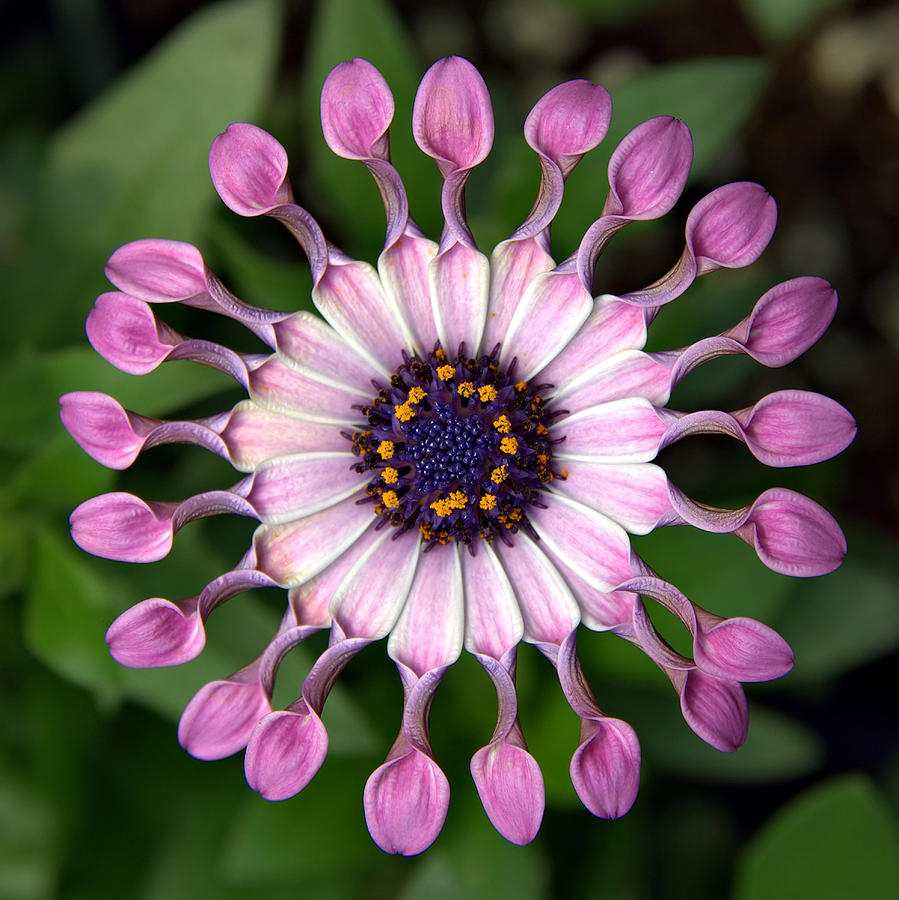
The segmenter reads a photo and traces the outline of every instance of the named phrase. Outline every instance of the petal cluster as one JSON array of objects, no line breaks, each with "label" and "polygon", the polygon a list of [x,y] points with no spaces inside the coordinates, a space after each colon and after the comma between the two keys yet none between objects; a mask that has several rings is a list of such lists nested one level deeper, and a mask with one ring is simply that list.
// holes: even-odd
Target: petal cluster
[{"label": "petal cluster", "polygon": [[[376,267],[353,259],[328,242],[314,219],[293,201],[286,153],[276,139],[252,124],[233,124],[213,141],[208,165],[223,203],[239,215],[273,217],[292,233],[309,259],[317,315],[260,309],[233,296],[191,245],[165,240],[137,240],[113,252],[105,271],[115,290],[101,294],[88,318],[87,336],[98,353],[123,371],[140,376],[173,359],[187,359],[225,371],[248,395],[231,410],[196,420],[158,420],[130,411],[103,393],[73,392],[61,398],[62,422],[83,449],[105,466],[123,470],[156,444],[195,443],[230,461],[242,476],[234,485],[181,500],[147,500],[119,491],[87,500],[71,514],[72,539],[91,554],[138,563],[168,554],[176,532],[196,518],[231,512],[259,520],[250,548],[233,568],[187,599],[148,598],[121,614],[106,633],[111,654],[124,666],[178,665],[203,651],[207,618],[220,603],[258,586],[280,586],[288,592],[282,623],[255,661],[199,690],[182,715],[178,740],[195,757],[214,760],[245,749],[246,781],[266,799],[283,800],[303,789],[324,761],[329,743],[321,710],[339,674],[365,646],[384,637],[402,683],[403,709],[396,740],[363,789],[364,816],[373,839],[388,853],[419,854],[438,837],[451,791],[429,742],[429,714],[442,677],[464,649],[477,658],[497,692],[497,726],[471,758],[471,773],[488,818],[505,838],[521,845],[535,838],[544,812],[543,778],[520,723],[515,681],[517,645],[530,641],[547,658],[581,727],[569,769],[577,794],[593,815],[615,819],[633,805],[639,786],[640,746],[632,726],[600,708],[577,659],[578,626],[610,633],[642,649],[677,692],[685,721],[704,742],[729,753],[746,740],[748,713],[742,684],[781,677],[792,667],[792,651],[781,636],[755,619],[720,617],[699,607],[642,562],[628,537],[675,524],[735,534],[773,571],[801,577],[837,568],[847,547],[837,522],[812,499],[774,487],[740,510],[716,509],[685,496],[654,461],[666,445],[709,432],[737,439],[762,463],[772,467],[811,465],[842,451],[855,436],[852,415],[831,399],[807,391],[781,390],[737,411],[677,411],[667,405],[672,388],[704,362],[721,355],[746,354],[764,366],[783,366],[813,345],[835,315],[836,293],[822,278],[798,277],[768,290],[745,319],[723,333],[668,352],[645,353],[646,332],[659,309],[714,269],[747,266],[763,252],[774,230],[777,206],[761,185],[746,182],[724,185],[700,200],[687,215],[683,253],[665,276],[623,297],[594,291],[594,262],[617,230],[669,213],[683,190],[692,160],[691,134],[682,121],[660,116],[637,126],[610,155],[608,193],[597,218],[569,257],[557,264],[550,254],[549,230],[570,172],[608,132],[612,105],[606,90],[581,79],[559,85],[539,100],[525,122],[525,139],[538,158],[541,180],[533,209],[518,229],[487,256],[478,249],[465,217],[465,182],[490,151],[495,127],[487,85],[469,61],[454,57],[435,62],[420,84],[413,109],[413,137],[443,175],[444,230],[434,242],[411,219],[403,183],[388,154],[394,100],[381,74],[364,59],[339,64],[324,83],[321,104],[323,135],[334,153],[367,166],[385,203],[385,245]],[[419,433],[400,425],[441,406],[451,425],[489,406],[504,391],[483,492],[458,527],[431,541],[416,515],[456,522],[471,498],[450,487],[433,501],[416,470],[426,465],[387,438]],[[198,307],[241,322],[268,347],[253,355],[180,334],[158,317],[155,308],[171,302]],[[321,629],[330,629],[328,646],[311,668],[295,701],[284,709],[271,708],[277,665],[293,647]],[[690,656],[678,654],[655,630],[648,606],[672,612],[691,638]],[[532,470],[541,474],[527,490],[517,482]],[[427,391],[408,380],[417,371]]]}]

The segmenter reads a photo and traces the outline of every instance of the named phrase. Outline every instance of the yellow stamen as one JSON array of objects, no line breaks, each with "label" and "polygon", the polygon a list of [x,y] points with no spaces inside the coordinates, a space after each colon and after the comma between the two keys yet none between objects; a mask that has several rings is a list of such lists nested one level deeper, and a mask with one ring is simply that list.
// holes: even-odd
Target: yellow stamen
[{"label": "yellow stamen", "polygon": [[502,465],[493,469],[491,472],[491,481],[497,484],[502,483],[507,477],[506,465]]},{"label": "yellow stamen", "polygon": [[417,403],[426,397],[426,392],[419,386],[414,386],[409,390],[407,403],[413,404]]},{"label": "yellow stamen", "polygon": [[440,499],[430,504],[430,508],[434,510],[438,517],[444,517],[450,514],[452,507],[447,499]]},{"label": "yellow stamen", "polygon": [[434,354],[437,360],[442,362],[446,360],[446,353],[442,348],[438,347]]},{"label": "yellow stamen", "polygon": [[526,388],[526,381],[520,381],[515,384],[515,390],[519,392],[523,392]]},{"label": "yellow stamen", "polygon": [[490,402],[496,400],[497,396],[496,388],[491,385],[485,385],[477,389],[479,397],[482,403]]},{"label": "yellow stamen", "polygon": [[397,419],[401,422],[405,422],[410,420],[415,417],[416,413],[415,409],[407,402],[400,405],[395,405],[395,412]]},{"label": "yellow stamen", "polygon": [[499,432],[503,434],[508,434],[511,429],[511,423],[507,416],[501,415],[499,418],[493,421],[493,427]]},{"label": "yellow stamen", "polygon": [[437,368],[437,376],[443,381],[449,381],[455,374],[455,368],[447,363]]},{"label": "yellow stamen", "polygon": [[385,460],[393,457],[394,453],[394,445],[392,441],[386,440],[380,442],[377,451],[381,458]]},{"label": "yellow stamen", "polygon": [[504,437],[500,443],[500,450],[504,453],[511,455],[514,455],[518,449],[518,443],[516,437]]},{"label": "yellow stamen", "polygon": [[479,503],[480,508],[483,510],[493,510],[496,506],[496,496],[488,493],[481,496]]},{"label": "yellow stamen", "polygon": [[399,500],[397,494],[393,491],[387,491],[382,496],[382,501],[385,507],[390,508],[396,508],[399,504]]},{"label": "yellow stamen", "polygon": [[457,490],[450,494],[447,499],[451,507],[457,509],[462,509],[467,505],[468,499],[466,495],[461,491]]},{"label": "yellow stamen", "polygon": [[535,430],[537,435],[543,435],[547,433],[547,428],[542,423],[538,423]]},{"label": "yellow stamen", "polygon": [[460,396],[467,398],[471,397],[475,391],[474,385],[470,382],[464,382],[459,384],[457,390]]},{"label": "yellow stamen", "polygon": [[382,477],[385,483],[390,484],[394,484],[398,481],[399,473],[394,467],[387,467],[382,472]]}]

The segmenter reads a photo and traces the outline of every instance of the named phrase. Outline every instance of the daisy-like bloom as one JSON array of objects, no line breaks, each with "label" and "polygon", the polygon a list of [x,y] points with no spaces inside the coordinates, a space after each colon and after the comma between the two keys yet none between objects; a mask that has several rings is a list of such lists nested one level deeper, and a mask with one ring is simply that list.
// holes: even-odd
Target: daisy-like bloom
[{"label": "daisy-like bloom", "polygon": [[[466,648],[496,685],[497,728],[471,761],[472,774],[489,820],[511,842],[526,843],[536,835],[545,808],[542,775],[520,727],[515,689],[516,647],[525,639],[547,656],[581,725],[569,772],[579,797],[597,817],[621,817],[635,801],[641,752],[633,728],[600,708],[581,671],[575,645],[578,626],[614,634],[641,648],[672,682],[687,724],[704,740],[722,751],[734,751],[747,737],[747,707],[741,683],[778,678],[792,667],[792,650],[776,632],[752,618],[723,618],[699,608],[632,551],[628,536],[675,524],[735,534],[774,572],[807,577],[836,569],[847,549],[839,526],[822,507],[792,490],[771,488],[741,510],[716,509],[687,498],[652,461],[663,447],[694,434],[717,433],[738,439],[760,462],[777,467],[813,464],[840,452],[855,436],[854,419],[825,396],[798,390],[778,391],[739,411],[680,412],[666,407],[672,388],[702,362],[725,354],[746,354],[767,367],[788,364],[820,338],[836,311],[837,293],[820,278],[799,277],[769,289],[746,318],[724,333],[672,352],[644,353],[647,328],[660,309],[709,271],[748,265],[760,255],[775,229],[776,203],[757,183],[731,183],[702,198],[687,216],[685,248],[672,270],[648,287],[623,296],[593,295],[594,262],[613,234],[633,221],[657,218],[670,211],[684,187],[693,154],[689,130],[676,118],[656,117],[636,127],[610,156],[609,189],[600,215],[571,256],[557,265],[550,256],[549,230],[569,173],[606,135],[612,107],[606,90],[581,79],[557,86],[540,99],[525,121],[525,137],[540,163],[540,189],[529,217],[489,258],[478,250],[464,217],[465,180],[492,147],[493,117],[486,85],[469,61],[452,57],[433,64],[420,83],[412,113],[415,140],[440,168],[445,228],[436,244],[410,219],[404,187],[388,156],[388,130],[395,109],[388,86],[374,66],[360,59],[338,65],[324,83],[321,106],[324,137],[334,153],[367,166],[387,207],[386,241],[376,269],[329,244],[314,219],[293,201],[283,146],[253,124],[233,124],[211,144],[210,171],[218,195],[239,216],[270,216],[289,228],[310,260],[318,316],[250,307],[224,288],[192,245],[164,240],[138,240],[113,252],[105,271],[117,291],[101,294],[87,320],[87,334],[97,352],[123,371],[141,375],[172,359],[190,359],[226,371],[249,393],[230,411],[195,421],[160,421],[126,410],[103,393],[70,393],[61,398],[63,423],[83,449],[104,465],[123,470],[149,447],[172,442],[200,443],[246,474],[232,487],[170,503],[116,492],[89,499],[70,516],[73,539],[98,556],[137,562],[161,559],[181,526],[199,517],[231,512],[260,520],[249,550],[236,566],[189,599],[148,598],[120,615],[106,634],[111,653],[123,665],[142,667],[180,664],[203,650],[207,617],[224,600],[258,586],[280,586],[289,592],[282,624],[255,661],[198,691],[180,719],[178,740],[195,757],[216,760],[245,748],[246,780],[266,799],[281,800],[299,792],[322,765],[329,742],[321,711],[338,674],[364,646],[385,637],[405,694],[398,737],[364,789],[364,812],[373,839],[387,852],[418,854],[434,841],[446,816],[450,787],[429,746],[429,709],[442,675]],[[250,355],[177,333],[154,314],[154,306],[167,302],[200,307],[244,323],[272,352]],[[293,646],[325,627],[331,638],[287,709],[271,709],[278,663]],[[645,604],[660,604],[680,620],[692,636],[692,658],[679,654],[659,636]]]}]

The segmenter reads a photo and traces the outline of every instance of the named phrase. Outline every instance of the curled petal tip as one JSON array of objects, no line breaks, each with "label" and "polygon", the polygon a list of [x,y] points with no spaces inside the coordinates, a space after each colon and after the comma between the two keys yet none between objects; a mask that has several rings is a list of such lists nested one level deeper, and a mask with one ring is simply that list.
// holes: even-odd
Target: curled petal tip
[{"label": "curled petal tip", "polygon": [[114,492],[95,497],[79,505],[70,516],[71,535],[76,544],[84,550],[97,556],[128,562],[149,562],[164,558],[171,549],[173,537],[172,519],[134,495],[122,492]]},{"label": "curled petal tip", "polygon": [[696,734],[713,747],[724,752],[733,752],[744,743],[748,730],[748,705],[741,685],[735,681],[708,674],[696,669],[687,672],[680,692],[682,712],[687,723]]},{"label": "curled petal tip", "polygon": [[696,257],[700,273],[722,267],[737,268],[749,265],[759,257],[771,239],[776,225],[777,210],[775,201],[762,186],[751,182],[739,182],[722,186],[704,197],[690,213],[686,227],[687,241]]},{"label": "curled petal tip", "polygon": [[447,57],[436,62],[428,69],[418,88],[413,109],[413,132],[416,142],[423,152],[435,159],[445,176],[452,170],[471,168],[486,159],[492,145],[494,133],[494,123],[491,103],[486,85],[481,75],[469,61],[460,57]]},{"label": "curled petal tip", "polygon": [[93,310],[89,313],[86,324],[87,336],[94,349],[106,360],[121,370],[134,375],[146,374],[158,367],[171,351],[174,345],[163,340],[155,318],[150,308],[145,302],[121,293],[110,292],[98,297]]},{"label": "curled petal tip", "polygon": [[114,469],[125,469],[133,463],[143,446],[144,440],[133,428],[129,415],[117,401],[105,394],[94,392],[71,392],[60,397],[60,417],[65,427],[82,449],[101,464]]},{"label": "curled petal tip", "polygon": [[781,677],[792,669],[794,656],[791,647],[777,632],[762,623],[748,617],[740,617],[721,621],[709,627],[701,627],[694,649],[697,665],[704,671],[722,678],[743,682],[767,681]]},{"label": "curled petal tip", "polygon": [[321,117],[323,133],[330,149],[341,157],[360,160],[374,158],[386,159],[388,154],[388,130],[394,114],[394,101],[387,83],[377,68],[366,60],[358,58],[338,64],[329,74],[323,86],[321,98]]},{"label": "curled petal tip", "polygon": [[273,137],[262,129],[248,123],[234,123],[214,139],[209,154],[209,168],[213,183],[223,202],[234,212],[243,216],[258,216],[274,208],[291,202],[292,196],[287,177],[287,154],[282,145]]},{"label": "curled petal tip", "polygon": [[552,159],[566,176],[583,155],[600,144],[607,132],[611,118],[612,104],[608,93],[603,87],[584,80],[575,80],[558,85],[545,94],[532,109],[525,122],[524,131],[527,142],[533,150]]},{"label": "curled petal tip", "polygon": [[283,710],[270,713],[257,722],[248,742],[245,758],[245,773],[248,784],[268,800],[277,801],[287,799],[300,792],[317,772],[326,757],[328,746],[328,734],[320,718],[301,703],[302,711]]},{"label": "curled petal tip", "polygon": [[261,718],[271,712],[269,698],[258,681],[244,682],[222,680],[206,684],[193,698],[183,712],[178,727],[178,741],[185,750],[196,758],[206,760],[222,759],[237,752],[245,747],[254,728]]},{"label": "curled petal tip", "polygon": [[107,277],[118,289],[134,297],[149,303],[160,302],[176,302],[206,293],[205,266],[201,253],[193,246],[183,242],[158,239],[141,239],[122,246],[111,255],[104,270]]},{"label": "curled petal tip", "polygon": [[572,782],[581,800],[591,813],[602,818],[619,818],[629,810],[635,801],[639,786],[641,753],[637,737],[631,726],[621,720],[603,718],[585,720],[582,724],[582,740],[571,761],[570,772]]},{"label": "curled petal tip", "polygon": [[366,823],[373,840],[386,852],[410,856],[423,852],[437,837],[444,823],[449,803],[449,785],[445,775],[431,757],[417,750],[411,748],[407,753],[383,764],[369,778],[364,789],[364,807]]},{"label": "curled petal tip", "polygon": [[521,845],[531,842],[539,830],[545,807],[545,794],[542,774],[536,761],[524,748],[508,742],[482,747],[471,760],[471,772],[484,808],[492,824],[510,842]]},{"label": "curled petal tip", "polygon": [[150,598],[135,605],[118,617],[107,630],[106,642],[114,659],[125,666],[141,668],[178,665],[197,657],[205,646],[205,630],[198,609],[196,599],[175,603],[162,598]]},{"label": "curled petal tip", "polygon": [[631,219],[652,219],[660,217],[669,212],[681,194],[691,167],[693,152],[692,138],[688,128],[682,121],[665,115],[645,121],[628,134],[614,151],[609,164],[610,193],[605,205],[604,214],[624,216]]}]

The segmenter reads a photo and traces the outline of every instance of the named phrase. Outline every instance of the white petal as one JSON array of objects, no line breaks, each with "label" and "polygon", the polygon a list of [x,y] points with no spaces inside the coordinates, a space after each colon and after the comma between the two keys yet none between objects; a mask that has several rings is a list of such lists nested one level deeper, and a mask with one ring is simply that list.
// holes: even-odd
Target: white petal
[{"label": "white petal", "polygon": [[471,652],[483,654],[498,659],[520,642],[523,634],[523,623],[514,592],[500,563],[490,546],[482,540],[474,557],[468,552],[462,552],[462,564],[466,614],[465,633],[465,648]]},{"label": "white petal", "polygon": [[557,459],[582,459],[612,463],[630,463],[651,461],[657,455],[659,442],[667,427],[653,406],[646,400],[635,398],[607,403],[592,407],[560,420],[553,430],[566,439],[558,445]]}]

